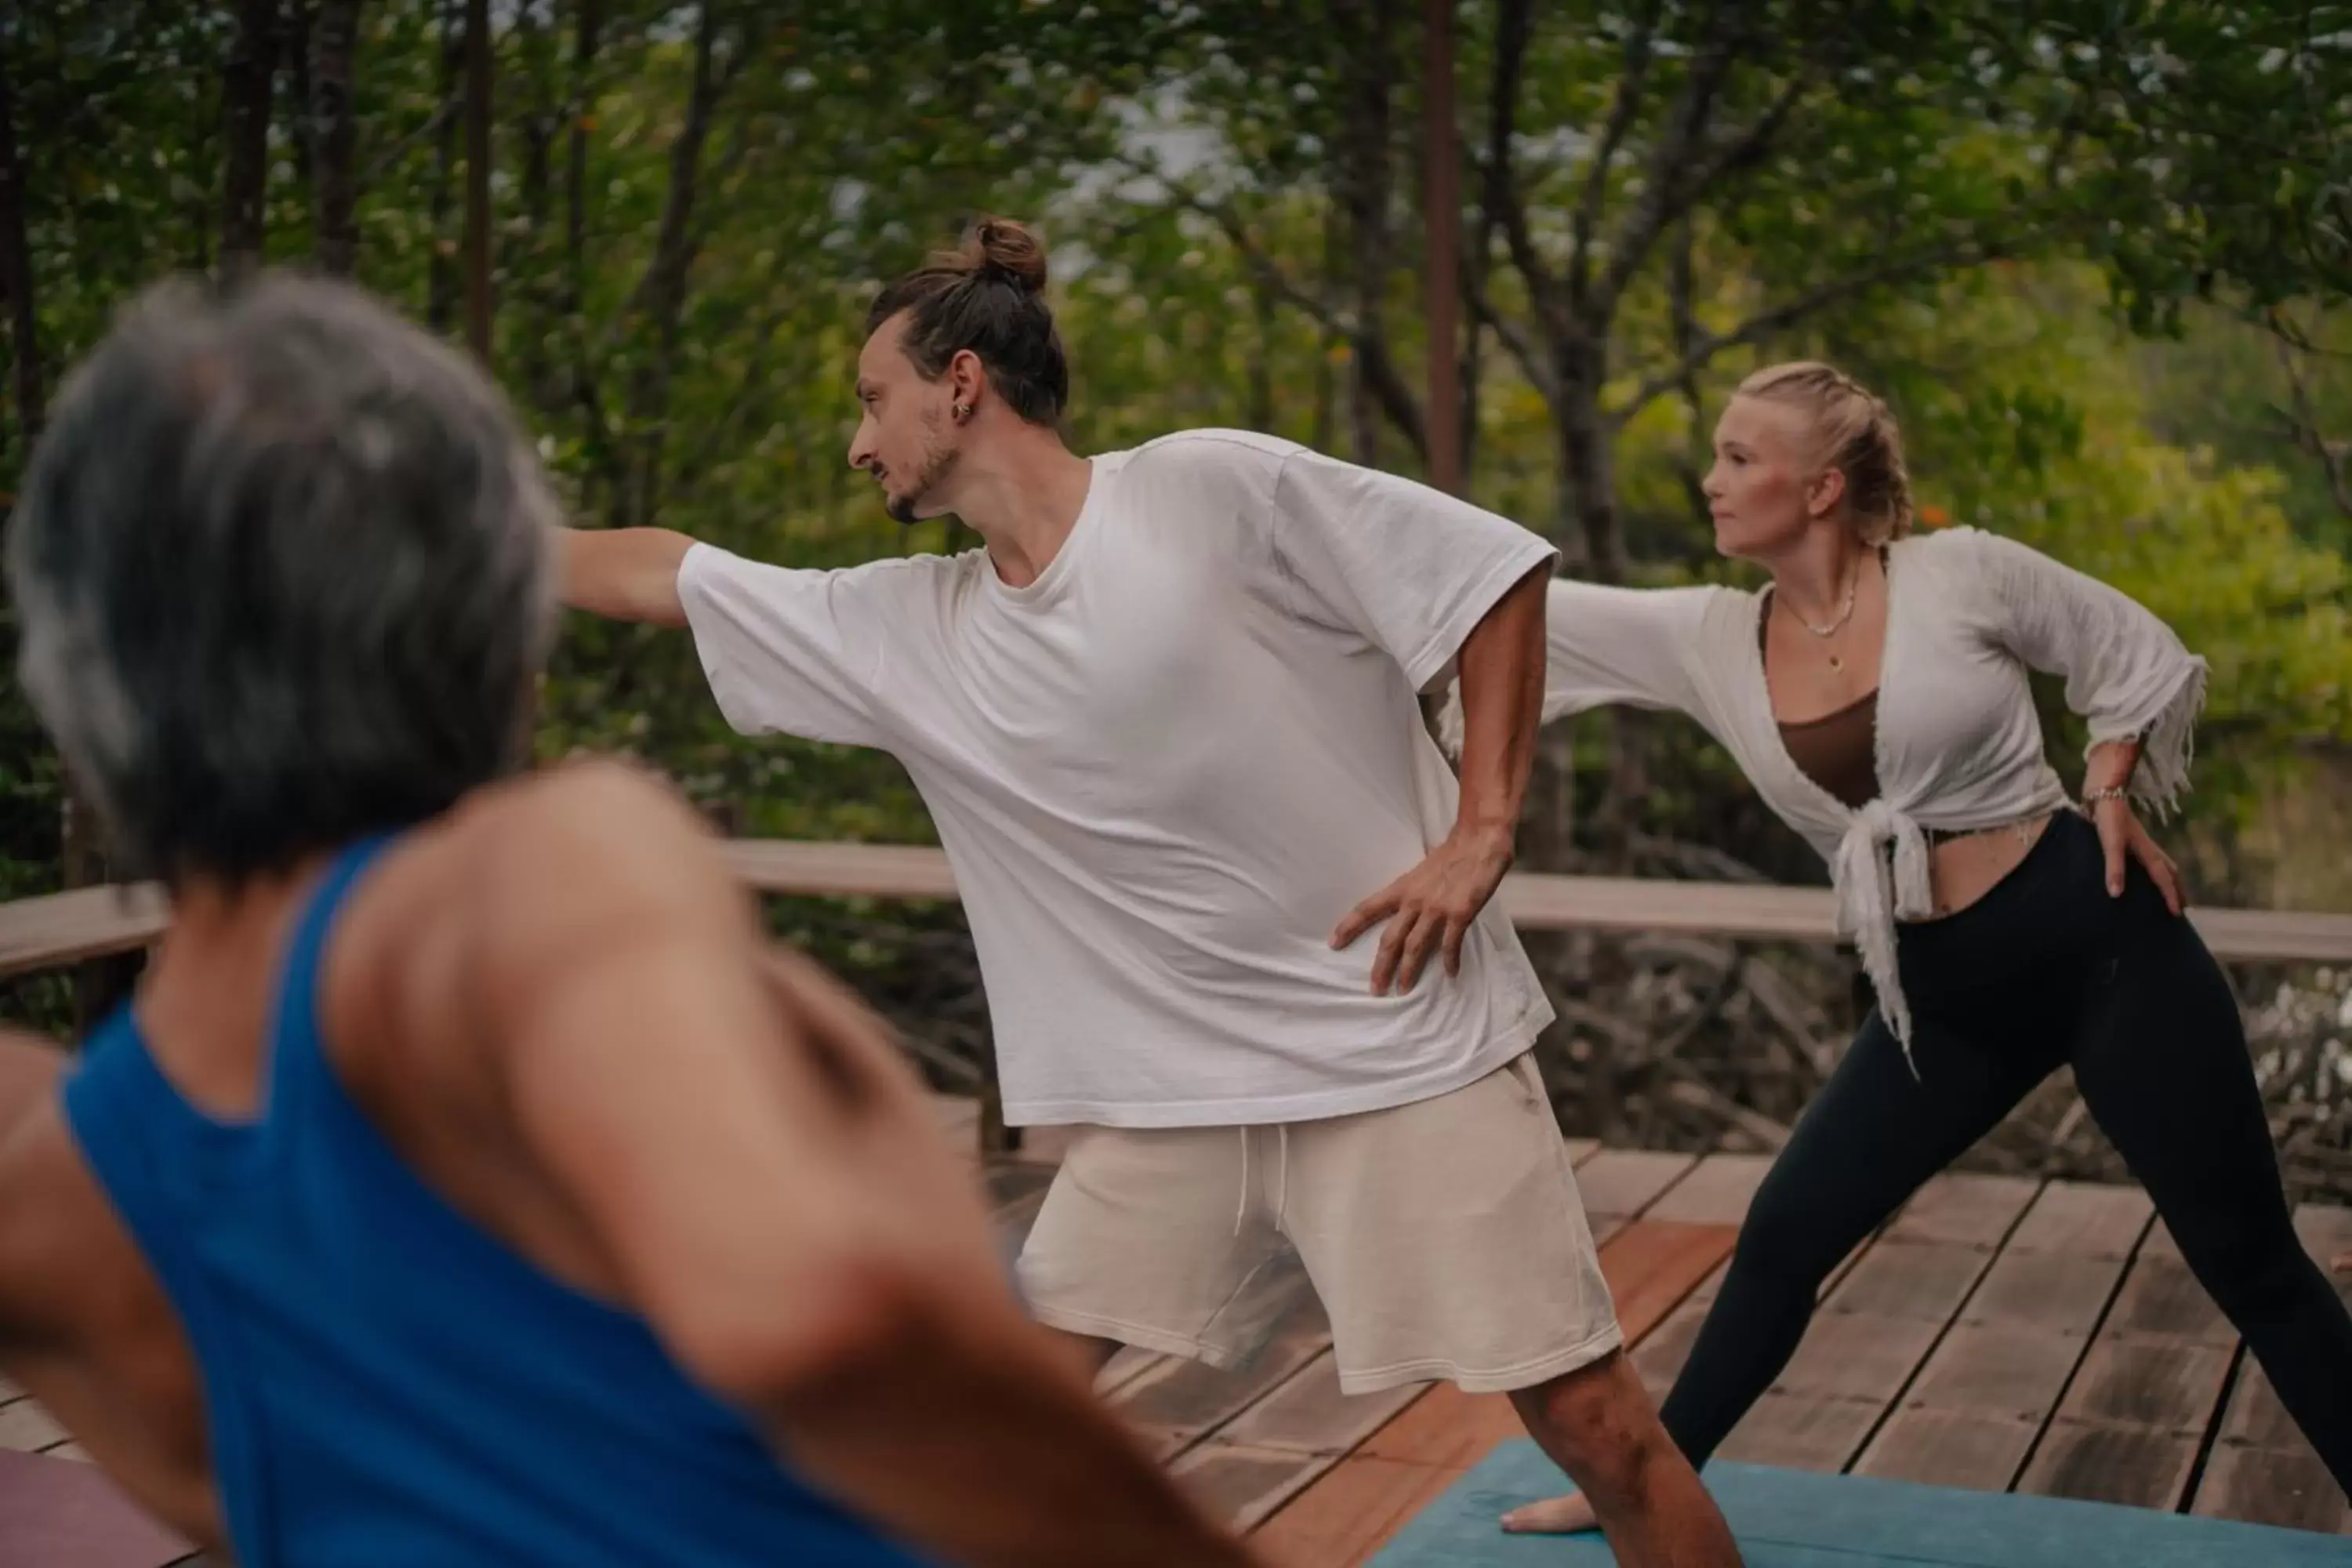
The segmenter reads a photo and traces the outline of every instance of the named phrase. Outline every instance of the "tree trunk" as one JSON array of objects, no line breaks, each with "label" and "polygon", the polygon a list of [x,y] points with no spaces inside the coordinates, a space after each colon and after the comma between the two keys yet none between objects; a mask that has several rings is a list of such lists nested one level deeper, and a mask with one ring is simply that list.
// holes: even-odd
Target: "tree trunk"
[{"label": "tree trunk", "polygon": [[1560,511],[1558,543],[1580,566],[1580,575],[1595,582],[1614,584],[1624,581],[1624,555],[1614,488],[1612,433],[1598,404],[1606,369],[1598,351],[1589,349],[1560,356],[1558,365],[1559,392],[1554,409],[1560,485]]},{"label": "tree trunk", "polygon": [[449,226],[461,115],[446,112],[458,92],[463,53],[460,0],[439,0],[441,43],[435,99],[442,115],[427,204],[432,248],[428,262],[426,322],[434,331],[446,334],[453,325],[460,280]]},{"label": "tree trunk", "polygon": [[1485,359],[1485,324],[1473,318],[1466,325],[1459,356],[1457,444],[1461,476],[1461,494],[1470,496],[1478,451],[1478,430],[1481,413],[1481,385]]},{"label": "tree trunk", "polygon": [[1424,17],[1423,139],[1424,142],[1425,312],[1428,328],[1426,416],[1428,479],[1438,488],[1458,495],[1464,491],[1459,401],[1458,324],[1461,209],[1454,110],[1454,0],[1425,0]]},{"label": "tree trunk", "polygon": [[703,153],[724,86],[713,65],[719,26],[715,5],[705,1],[698,17],[693,79],[684,123],[672,148],[669,188],[658,230],[655,257],[638,289],[636,298],[655,334],[655,350],[630,381],[627,423],[635,444],[630,475],[615,485],[611,500],[613,526],[650,526],[659,505],[664,421],[690,271],[700,243],[695,221]]},{"label": "tree trunk", "polygon": [[299,184],[312,209],[315,228],[315,173],[317,162],[317,129],[312,77],[312,47],[317,0],[285,0],[277,58],[286,65],[286,113],[295,152],[294,164]]},{"label": "tree trunk", "polygon": [[356,264],[356,125],[353,103],[354,64],[361,0],[322,0],[311,34],[310,103],[315,163],[312,174],[316,218],[314,244],[318,268],[329,276],[350,277]]},{"label": "tree trunk", "polygon": [[31,266],[24,170],[19,161],[12,77],[7,60],[0,58],[0,289],[5,293],[14,360],[13,387],[22,435],[22,449],[28,454],[42,429],[45,414],[45,394],[34,276]]},{"label": "tree trunk", "polygon": [[223,117],[225,151],[220,268],[224,279],[238,278],[260,266],[265,237],[267,186],[269,163],[268,137],[280,23],[278,0],[238,0],[236,29],[224,73]]},{"label": "tree trunk", "polygon": [[[1328,455],[1333,452],[1337,415],[1336,362],[1344,340],[1334,331],[1327,328],[1320,337],[1316,368],[1315,398],[1310,444],[1315,450]],[[1341,194],[1334,189],[1325,205],[1321,268],[1321,294],[1328,299],[1336,289],[1339,275],[1343,237],[1340,217]]]},{"label": "tree trunk", "polygon": [[[0,289],[5,293],[14,370],[12,387],[24,452],[29,454],[45,426],[46,394],[35,279],[32,268],[26,214],[26,172],[19,156],[12,79],[5,59],[0,59]],[[103,883],[110,876],[100,824],[69,778],[60,800],[59,844],[61,881],[68,888]],[[142,963],[135,953],[82,963],[74,969],[74,1029],[77,1036],[92,1028],[127,994]]]},{"label": "tree trunk", "polygon": [[593,76],[600,47],[601,0],[577,0],[566,168],[566,274],[562,309],[575,319],[583,308],[585,278],[586,168],[593,93]]},{"label": "tree trunk", "polygon": [[1379,464],[1381,408],[1373,383],[1374,361],[1384,341],[1383,303],[1391,267],[1390,198],[1390,112],[1394,49],[1395,0],[1342,0],[1333,6],[1335,26],[1353,43],[1344,126],[1345,195],[1353,251],[1355,324],[1349,408],[1352,460],[1368,467]]},{"label": "tree trunk", "polygon": [[[595,399],[586,357],[588,339],[582,323],[586,276],[587,168],[595,89],[595,71],[601,43],[602,0],[575,0],[572,85],[569,97],[565,195],[566,207],[563,271],[558,306],[562,339],[571,346],[563,402],[584,411],[593,408]],[[579,503],[583,515],[593,515],[598,501],[595,486],[615,461],[610,441],[598,420],[587,421],[587,461],[583,466]]]},{"label": "tree trunk", "polygon": [[[1461,348],[1459,441],[1465,495],[1468,494],[1477,456],[1483,370],[1487,332],[1484,319],[1472,312]],[[1486,297],[1493,271],[1493,251],[1500,219],[1482,198],[1479,221],[1471,244],[1465,247],[1462,265],[1466,292],[1474,297]]]},{"label": "tree trunk", "polygon": [[1272,364],[1276,345],[1276,302],[1270,290],[1261,285],[1252,288],[1255,331],[1248,371],[1251,429],[1271,434],[1275,418]]},{"label": "tree trunk", "polygon": [[466,161],[464,258],[467,342],[477,357],[487,366],[491,360],[490,187],[492,89],[492,51],[488,0],[467,0],[465,42]]},{"label": "tree trunk", "polygon": [[[1599,405],[1599,393],[1606,372],[1597,348],[1561,359],[1560,393],[1555,405],[1563,502],[1563,546],[1570,532],[1582,555],[1580,575],[1591,582],[1614,584],[1624,582],[1626,563],[1614,481],[1612,430]],[[1622,872],[1630,862],[1629,837],[1646,791],[1647,726],[1639,711],[1620,706],[1607,710],[1605,721],[1610,737],[1608,777],[1593,820],[1605,871]]]},{"label": "tree trunk", "polygon": [[[220,106],[209,99],[202,85],[191,92],[192,121],[184,128],[189,174],[186,198],[173,204],[175,217],[185,221],[186,247],[178,264],[190,272],[201,274],[212,271],[217,213],[214,198],[217,153],[215,145],[223,117]],[[191,79],[209,84],[226,96],[226,83],[209,69],[209,61],[199,63],[183,57],[175,62],[189,72]]]},{"label": "tree trunk", "polygon": [[548,30],[541,20],[537,0],[526,0],[515,12],[515,29],[520,39],[530,106],[521,124],[523,153],[520,181],[521,230],[506,258],[505,268],[509,279],[526,279],[520,286],[526,307],[521,331],[521,382],[535,406],[546,411],[561,400],[562,392],[553,381],[548,353],[555,296],[543,264],[552,202],[552,151],[558,119],[547,49]]}]

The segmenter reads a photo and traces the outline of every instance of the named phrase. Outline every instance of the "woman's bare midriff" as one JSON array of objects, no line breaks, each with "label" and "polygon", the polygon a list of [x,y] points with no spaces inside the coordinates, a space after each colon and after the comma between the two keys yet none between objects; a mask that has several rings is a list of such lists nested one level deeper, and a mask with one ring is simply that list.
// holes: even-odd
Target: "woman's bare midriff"
[{"label": "woman's bare midriff", "polygon": [[1932,912],[1928,919],[1940,919],[1960,912],[1985,896],[2028,856],[2055,814],[2047,814],[2023,821],[1939,841],[1930,845]]}]

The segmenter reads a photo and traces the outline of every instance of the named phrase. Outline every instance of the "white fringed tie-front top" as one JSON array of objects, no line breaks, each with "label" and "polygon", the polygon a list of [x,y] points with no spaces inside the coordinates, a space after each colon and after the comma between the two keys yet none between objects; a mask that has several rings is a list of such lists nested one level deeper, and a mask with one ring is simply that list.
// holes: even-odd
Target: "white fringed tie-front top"
[{"label": "white fringed tie-front top", "polygon": [[[1811,843],[1832,868],[1840,933],[1854,940],[1891,1027],[1908,1050],[1912,1025],[1895,965],[1895,921],[1925,919],[1932,910],[1927,832],[1974,832],[2041,816],[2070,803],[2048,759],[2028,683],[2029,668],[2063,675],[2068,705],[2088,721],[2091,743],[2142,738],[2131,794],[2163,816],[2187,788],[2194,721],[2203,702],[2207,667],[2158,618],[2122,593],[2017,542],[1964,526],[1898,541],[1887,549],[1887,624],[1876,699],[1876,796],[1857,811],[1828,794],[1790,760],[1770,707],[1759,636],[1764,595],[1716,586],[1637,591],[1556,579],[1549,586],[1545,721],[1612,702],[1684,711],[1729,751],[1767,805]],[[1457,689],[1440,721],[1444,745],[1458,753],[1461,724]]]}]

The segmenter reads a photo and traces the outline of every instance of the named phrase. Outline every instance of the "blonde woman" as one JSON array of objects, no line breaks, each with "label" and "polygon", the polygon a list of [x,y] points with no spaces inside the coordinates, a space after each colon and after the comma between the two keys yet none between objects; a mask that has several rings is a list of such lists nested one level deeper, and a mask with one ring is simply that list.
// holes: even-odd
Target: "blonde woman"
[{"label": "blonde woman", "polygon": [[[1829,1270],[1937,1170],[1957,1158],[2061,1064],[2072,1065],[2086,1105],[2148,1190],[2196,1275],[2238,1328],[2340,1486],[2352,1477],[2352,1320],[2293,1232],[2238,1010],[2221,972],[2186,918],[2177,869],[2138,821],[2134,801],[2166,811],[2183,789],[2206,668],[2159,620],[2120,593],[2020,544],[1966,527],[1906,538],[1913,510],[1898,430],[1885,405],[1833,367],[1801,362],[1761,370],[1745,381],[1719,420],[1706,490],[1720,552],[1765,567],[1769,587],[1627,590],[1557,580],[1549,585],[1546,720],[1613,701],[1687,712],[1732,753],[1764,800],[1821,850],[1832,868],[1842,929],[1857,945],[1879,1002],[1759,1190],[1723,1285],[1663,1412],[1666,1427],[1694,1464],[1703,1463],[1790,1359]],[[2079,809],[2048,763],[2027,679],[2034,669],[2060,674],[2092,737]],[[1520,1531],[1576,1531],[1591,1522],[1582,1498],[1531,1504],[1505,1521]]]}]

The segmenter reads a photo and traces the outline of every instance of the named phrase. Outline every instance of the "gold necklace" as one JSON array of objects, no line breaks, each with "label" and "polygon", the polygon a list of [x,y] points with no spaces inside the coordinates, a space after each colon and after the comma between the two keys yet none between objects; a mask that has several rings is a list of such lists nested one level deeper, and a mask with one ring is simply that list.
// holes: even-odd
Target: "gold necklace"
[{"label": "gold necklace", "polygon": [[[1853,616],[1856,607],[1860,574],[1858,566],[1844,594],[1843,606],[1837,616],[1826,626],[1818,626],[1807,620],[1791,606],[1790,614],[1805,630],[1821,638],[1830,637],[1842,629]],[[1845,667],[1843,656],[1832,650],[1825,650],[1828,661],[1832,670],[1843,673]]]}]

